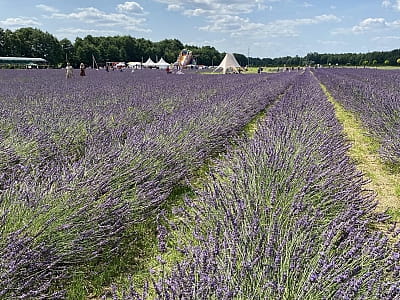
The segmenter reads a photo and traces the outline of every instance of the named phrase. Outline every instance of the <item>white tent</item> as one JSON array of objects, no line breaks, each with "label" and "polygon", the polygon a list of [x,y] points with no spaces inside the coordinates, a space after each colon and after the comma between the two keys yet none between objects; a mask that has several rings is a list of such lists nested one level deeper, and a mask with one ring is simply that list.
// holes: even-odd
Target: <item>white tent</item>
[{"label": "white tent", "polygon": [[155,64],[150,57],[149,57],[147,61],[144,63],[143,64],[144,67],[155,67]]},{"label": "white tent", "polygon": [[158,67],[160,68],[158,69],[167,69],[167,68],[170,64],[166,62],[162,57],[155,65]]},{"label": "white tent", "polygon": [[237,73],[239,72],[238,68],[242,68],[241,67],[237,61],[233,54],[227,52],[224,58],[220,64],[213,72],[218,71],[222,69],[223,73],[224,74],[225,74],[230,71],[236,72]]}]

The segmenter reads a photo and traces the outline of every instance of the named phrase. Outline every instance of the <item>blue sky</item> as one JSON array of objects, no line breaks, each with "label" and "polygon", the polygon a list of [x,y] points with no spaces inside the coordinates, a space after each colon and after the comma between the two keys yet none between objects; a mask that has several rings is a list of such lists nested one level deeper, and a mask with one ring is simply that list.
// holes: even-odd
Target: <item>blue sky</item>
[{"label": "blue sky", "polygon": [[305,1],[285,0],[143,0],[130,1],[106,0],[101,1],[87,0],[32,0],[12,1],[0,0],[0,28],[13,30],[23,27],[34,27],[50,33],[59,39],[68,38],[73,42],[77,36],[83,37],[89,34],[96,36],[130,35],[134,37],[142,37],[155,42],[167,38],[175,38],[186,44],[201,46],[210,45],[222,52],[233,52],[256,57],[271,57],[305,55],[310,52],[328,53],[361,52],[388,50],[400,48],[400,0],[365,0],[361,1],[339,0],[309,0]]}]

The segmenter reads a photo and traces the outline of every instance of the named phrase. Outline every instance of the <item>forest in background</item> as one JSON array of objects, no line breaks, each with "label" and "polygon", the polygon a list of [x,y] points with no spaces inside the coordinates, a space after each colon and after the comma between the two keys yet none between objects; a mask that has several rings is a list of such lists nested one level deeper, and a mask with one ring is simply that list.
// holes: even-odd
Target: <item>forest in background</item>
[{"label": "forest in background", "polygon": [[[92,65],[94,56],[99,66],[104,65],[106,61],[122,61],[127,62],[131,61],[144,62],[150,57],[154,62],[162,57],[168,62],[175,62],[180,51],[185,48],[191,50],[196,58],[197,64],[211,66],[219,64],[226,53],[217,51],[213,46],[196,46],[184,44],[177,39],[166,39],[156,42],[141,38],[137,38],[130,36],[106,36],[96,37],[89,35],[83,38],[77,37],[73,42],[65,38],[60,40],[51,34],[35,28],[28,27],[18,29],[14,31],[0,28],[0,56],[17,57],[32,57],[45,58],[51,67],[64,67],[67,61],[76,67],[82,62],[88,65]],[[242,54],[233,53],[241,66],[247,65],[259,67],[296,66],[314,65],[319,64],[323,65],[376,66],[380,65],[395,66],[400,64],[400,49],[395,49],[391,51],[377,51],[365,53],[358,53],[322,54],[315,52],[309,53],[303,57],[297,55],[273,58],[248,57]]]}]

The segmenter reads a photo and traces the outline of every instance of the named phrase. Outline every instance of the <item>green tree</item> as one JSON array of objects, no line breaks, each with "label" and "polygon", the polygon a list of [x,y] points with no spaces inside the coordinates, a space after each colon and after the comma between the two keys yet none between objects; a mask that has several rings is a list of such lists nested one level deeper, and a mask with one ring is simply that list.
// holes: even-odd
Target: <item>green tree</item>
[{"label": "green tree", "polygon": [[180,51],[185,48],[184,47],[184,46],[179,40],[175,39],[164,39],[164,40],[154,43],[155,54],[157,55],[159,60],[162,56],[167,62],[171,62],[171,63],[176,61]]},{"label": "green tree", "polygon": [[144,62],[149,58],[151,54],[153,54],[152,50],[153,48],[154,47],[152,42],[143,38],[136,39],[136,41],[137,53],[135,61],[140,61],[143,59]]},{"label": "green tree", "polygon": [[320,64],[321,62],[321,58],[320,54],[316,53],[318,52],[314,52],[312,53],[308,53],[305,58],[305,60],[306,60],[312,64]]},{"label": "green tree", "polygon": [[[194,56],[198,64],[210,66],[215,65],[220,63],[223,58],[225,54],[222,54],[217,51],[214,47],[208,46],[199,47],[193,46],[187,46],[186,44],[185,48],[192,50]],[[237,58],[235,53],[235,57],[238,59],[239,55]],[[247,63],[247,57],[246,60],[246,65]]]},{"label": "green tree", "polygon": [[0,37],[0,52],[2,56],[15,56],[13,55],[12,54],[12,46],[13,48],[12,42],[13,32],[8,29],[5,30],[1,30]]},{"label": "green tree", "polygon": [[112,41],[111,37],[104,37],[100,42],[98,47],[97,47],[99,54],[98,52],[98,57],[96,57],[96,59],[97,61],[105,64],[105,62],[109,61],[113,61],[112,60],[110,56],[109,48],[113,45],[113,41]]},{"label": "green tree", "polygon": [[130,36],[123,36],[118,38],[118,45],[119,43],[121,49],[120,52],[121,57],[124,57],[123,61],[128,61],[126,62],[133,61],[137,61],[136,57],[135,57],[137,49],[135,39]]},{"label": "green tree", "polygon": [[60,39],[60,44],[63,51],[63,57],[64,59],[63,64],[65,64],[71,60],[74,60],[74,47],[72,43],[72,42],[65,38],[61,40]]},{"label": "green tree", "polygon": [[241,54],[234,53],[234,55],[236,59],[239,64],[239,65],[244,66],[246,66],[248,61],[247,57],[245,55]]},{"label": "green tree", "polygon": [[62,59],[63,55],[63,51],[60,43],[54,36],[49,33],[40,30],[29,27],[27,28],[21,28],[15,31],[11,36],[10,42],[11,44],[11,49],[10,54],[14,56],[33,57],[45,58],[49,63],[51,65],[57,65]]},{"label": "green tree", "polygon": [[396,60],[397,64],[399,64],[400,66],[400,58],[399,58]]},{"label": "green tree", "polygon": [[4,31],[1,27],[0,29],[0,56],[6,56],[7,54],[6,43],[7,45],[7,35],[6,31]]},{"label": "green tree", "polygon": [[[75,55],[73,63],[74,66],[78,66],[82,61],[85,65],[92,65],[93,60],[93,56],[98,58],[99,54],[99,51],[90,38],[89,39],[85,38],[86,39],[77,38],[74,45],[75,49]],[[117,56],[119,55],[119,51],[116,47]]]}]

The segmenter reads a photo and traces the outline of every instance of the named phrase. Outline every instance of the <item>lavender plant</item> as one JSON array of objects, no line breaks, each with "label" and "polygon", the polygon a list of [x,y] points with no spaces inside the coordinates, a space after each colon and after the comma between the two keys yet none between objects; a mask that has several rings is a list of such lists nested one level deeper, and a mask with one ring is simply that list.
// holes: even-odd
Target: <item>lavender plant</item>
[{"label": "lavender plant", "polygon": [[229,139],[237,135],[246,123],[256,114],[274,101],[289,85],[296,75],[283,74],[278,76],[238,76],[201,76],[195,73],[182,76],[168,76],[162,72],[147,71],[131,73],[90,72],[85,78],[74,78],[66,81],[60,70],[38,70],[34,72],[3,70],[0,74],[0,217],[0,298],[65,298],[63,284],[79,266],[106,259],[118,251],[122,239],[133,238],[129,234],[131,226],[155,217],[160,207],[176,184],[187,177],[209,157],[225,148]]},{"label": "lavender plant", "polygon": [[396,164],[400,164],[400,90],[397,83],[400,79],[400,73],[396,71],[389,71],[370,69],[317,69],[314,73],[330,91],[336,100],[340,102],[345,108],[357,113],[366,127],[379,139],[382,145],[380,151],[381,155],[386,161]]},{"label": "lavender plant", "polygon": [[[398,299],[400,295],[400,244],[396,230],[392,227],[394,241],[389,242],[389,235],[371,229],[371,225],[386,219],[384,215],[374,213],[374,194],[364,188],[365,181],[346,155],[348,147],[341,132],[341,127],[335,118],[333,108],[310,73],[306,72],[301,78],[297,78],[293,86],[276,105],[271,108],[252,140],[243,140],[212,168],[204,187],[197,190],[197,198],[188,200],[182,216],[194,236],[179,248],[185,258],[176,264],[169,275],[164,275],[154,282],[154,298],[159,299]],[[147,299],[146,295],[139,293],[137,287],[133,286],[119,294],[114,289],[114,299]],[[179,231],[175,235],[182,236],[187,229]]]}]

